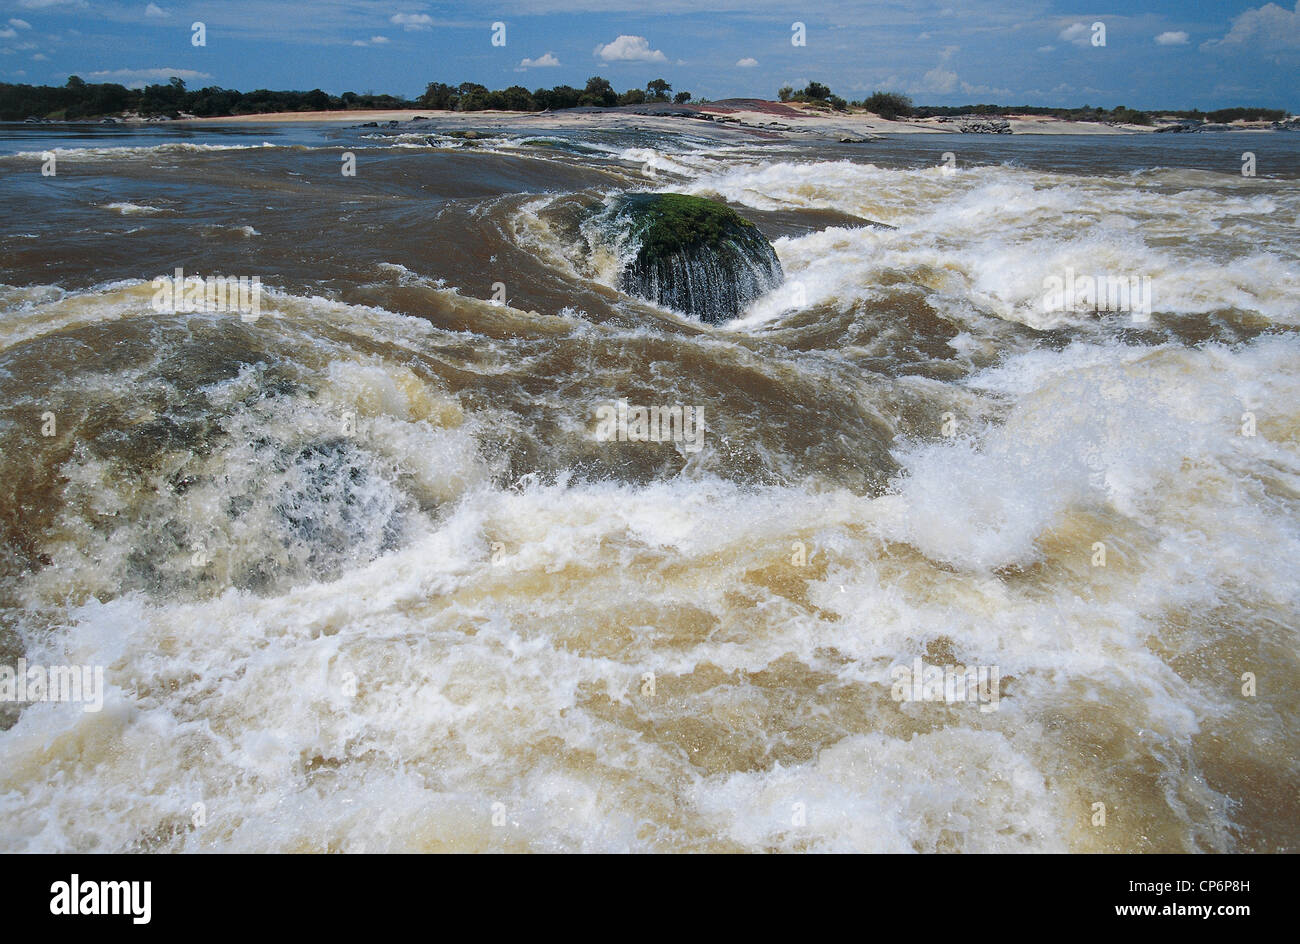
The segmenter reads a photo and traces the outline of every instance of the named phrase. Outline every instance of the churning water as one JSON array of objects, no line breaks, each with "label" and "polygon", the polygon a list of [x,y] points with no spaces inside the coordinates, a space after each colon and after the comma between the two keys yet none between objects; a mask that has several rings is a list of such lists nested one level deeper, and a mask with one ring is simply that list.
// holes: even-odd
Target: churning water
[{"label": "churning water", "polygon": [[[103,710],[50,701],[0,703],[0,848],[6,851],[692,850],[1045,851],[1295,851],[1300,835],[1297,783],[1297,598],[1300,594],[1300,146],[1286,134],[1012,139],[912,136],[863,145],[798,144],[664,121],[636,130],[550,128],[535,120],[470,141],[442,136],[437,121],[394,129],[225,128],[191,137],[11,129],[0,169],[0,664],[104,666]],[[772,240],[786,279],[733,321],[709,326],[620,291],[627,249],[587,238],[592,208],[637,189],[724,199]],[[153,278],[184,274],[260,278],[260,313],[157,310]],[[698,408],[704,441],[595,435],[601,407]],[[1149,286],[1149,311],[1044,304],[1045,285],[1095,276]],[[898,681],[917,667],[980,669],[969,699]],[[1241,177],[1241,150],[1258,153],[1259,177]]]}]

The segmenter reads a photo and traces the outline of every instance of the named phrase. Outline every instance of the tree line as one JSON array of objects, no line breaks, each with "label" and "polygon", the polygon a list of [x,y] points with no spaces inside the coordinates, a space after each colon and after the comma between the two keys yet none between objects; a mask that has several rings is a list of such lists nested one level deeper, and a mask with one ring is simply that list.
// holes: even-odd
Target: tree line
[{"label": "tree line", "polygon": [[33,117],[61,120],[75,120],[133,113],[148,117],[159,116],[176,117],[182,113],[203,117],[229,116],[272,112],[414,107],[414,103],[393,95],[347,92],[340,96],[332,96],[319,89],[308,91],[277,91],[262,89],[246,92],[212,86],[190,90],[182,79],[173,77],[167,84],[151,84],[139,89],[132,89],[116,83],[88,83],[74,75],[62,86],[40,86],[0,83],[0,120],[13,121]]},{"label": "tree line", "polygon": [[[114,83],[87,83],[74,74],[63,87],[0,83],[0,121],[15,121],[33,117],[55,120],[76,120],[134,113],[144,117],[192,115],[199,117],[223,117],[278,112],[420,108],[463,111],[498,110],[531,112],[572,108],[692,102],[691,91],[675,92],[663,77],[620,93],[604,77],[592,76],[581,89],[566,85],[531,90],[519,85],[495,91],[477,83],[465,82],[455,86],[433,81],[415,101],[387,94],[345,92],[337,97],[315,88],[309,91],[277,91],[262,89],[245,92],[213,86],[190,90],[181,78],[133,89]],[[979,104],[959,106],[916,106],[905,94],[878,91],[859,101],[846,101],[815,80],[799,91],[785,85],[778,92],[779,101],[804,103],[829,110],[861,109],[889,119],[968,115],[1031,114],[1080,121],[1150,124],[1155,114],[1220,123],[1242,120],[1281,121],[1289,116],[1281,109],[1238,107],[1203,112],[1199,110],[1142,111],[1121,106],[1109,109],[1084,106],[1073,108]]]},{"label": "tree line", "polygon": [[564,109],[579,107],[609,107],[671,102],[681,104],[692,101],[692,92],[682,91],[673,94],[672,85],[662,78],[651,80],[644,89],[636,88],[617,93],[608,79],[593,75],[581,89],[566,85],[537,89],[531,92],[524,87],[516,85],[503,90],[490,90],[481,84],[466,82],[454,87],[440,82],[430,83],[418,101],[420,105],[432,109],[466,111],[492,110],[533,111]]},{"label": "tree line", "polygon": [[220,117],[279,112],[421,108],[467,111],[487,110],[536,111],[591,106],[610,107],[622,105],[692,101],[691,92],[674,92],[670,83],[658,77],[644,87],[617,93],[607,79],[593,75],[581,90],[565,85],[531,91],[521,86],[492,91],[482,84],[466,82],[456,86],[432,82],[415,101],[387,94],[345,92],[337,97],[315,88],[309,91],[277,91],[262,89],[245,92],[213,86],[190,90],[181,78],[133,89],[117,83],[88,83],[74,74],[63,87],[0,83],[0,121],[17,121],[32,117],[56,120],[76,120],[126,114],[175,118],[183,114],[201,117]]},{"label": "tree line", "polygon": [[1238,120],[1255,121],[1281,121],[1289,117],[1286,110],[1255,107],[1235,107],[1203,112],[1199,110],[1138,110],[1119,105],[1109,109],[1086,105],[1072,108],[1036,106],[1004,106],[989,104],[977,104],[958,106],[916,106],[909,97],[895,92],[876,92],[861,101],[847,101],[833,94],[826,85],[812,81],[803,90],[797,91],[787,85],[777,92],[781,102],[800,102],[842,111],[857,107],[889,120],[913,117],[917,118],[974,115],[1024,114],[1055,117],[1068,120],[1146,125],[1152,124],[1155,116],[1169,116],[1218,123],[1226,123]]}]

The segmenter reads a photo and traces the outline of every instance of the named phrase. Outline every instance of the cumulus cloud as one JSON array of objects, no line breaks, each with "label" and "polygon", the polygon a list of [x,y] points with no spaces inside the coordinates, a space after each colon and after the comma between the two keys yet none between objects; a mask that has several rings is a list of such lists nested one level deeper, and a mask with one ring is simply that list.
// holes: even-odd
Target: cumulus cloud
[{"label": "cumulus cloud", "polygon": [[547,67],[557,67],[561,65],[560,61],[549,51],[543,55],[535,59],[529,58],[522,59],[519,64],[520,69]]},{"label": "cumulus cloud", "polygon": [[1167,31],[1155,36],[1155,42],[1159,45],[1165,46],[1176,45],[1187,45],[1189,38],[1189,34],[1183,31]]},{"label": "cumulus cloud", "polygon": [[1091,45],[1092,31],[1091,25],[1080,22],[1074,22],[1060,31],[1059,38],[1063,41],[1085,47]]},{"label": "cumulus cloud", "polygon": [[373,45],[381,45],[389,43],[391,41],[385,36],[378,35],[372,37],[368,40],[354,40],[351,45],[358,47],[367,47]]},{"label": "cumulus cloud", "polygon": [[1009,96],[1013,94],[1012,90],[979,84],[973,84],[964,80],[952,69],[945,67],[944,63],[951,55],[946,49],[940,63],[925,73],[919,81],[899,82],[894,76],[884,84],[888,86],[905,85],[907,91],[916,94],[950,95],[959,91],[964,95],[980,95]]},{"label": "cumulus cloud", "polygon": [[1300,0],[1298,0],[1293,11],[1272,2],[1258,8],[1248,9],[1233,20],[1231,30],[1220,40],[1212,40],[1202,44],[1202,49],[1248,49],[1252,51],[1274,52],[1300,50]]},{"label": "cumulus cloud", "polygon": [[758,65],[758,61],[754,58],[750,57],[746,57],[736,61],[736,66],[746,68],[756,67]]},{"label": "cumulus cloud", "polygon": [[650,49],[648,40],[642,36],[620,35],[613,42],[597,46],[594,54],[607,62],[624,61],[667,62],[667,58],[662,51]]},{"label": "cumulus cloud", "polygon": [[923,90],[940,94],[949,93],[956,89],[958,82],[958,77],[955,72],[936,67],[923,75],[922,86]]},{"label": "cumulus cloud", "polygon": [[31,25],[27,21],[17,18],[12,18],[8,21],[11,26],[20,29],[31,29]]},{"label": "cumulus cloud", "polygon": [[390,16],[390,22],[409,31],[430,29],[434,23],[433,18],[426,14],[417,14],[397,13]]},{"label": "cumulus cloud", "polygon": [[146,7],[145,12],[145,16],[151,18],[162,18],[169,17],[170,13],[153,3],[149,3]]},{"label": "cumulus cloud", "polygon": [[14,38],[18,35],[16,30],[11,28],[0,28],[0,39],[9,39]]}]

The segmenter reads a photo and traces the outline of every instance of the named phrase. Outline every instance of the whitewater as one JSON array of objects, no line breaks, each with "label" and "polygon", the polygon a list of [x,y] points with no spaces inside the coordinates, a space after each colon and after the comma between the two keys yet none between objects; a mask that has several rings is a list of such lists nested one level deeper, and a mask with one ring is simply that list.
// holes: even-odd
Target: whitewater
[{"label": "whitewater", "polygon": [[[32,141],[29,128],[0,157],[0,664],[103,666],[102,710],[53,701],[0,701],[0,850],[11,852],[747,851],[984,852],[1293,851],[1300,840],[1296,697],[1300,583],[1300,147],[1284,134],[989,142],[977,134],[853,144],[754,140],[731,128],[545,129],[538,121],[467,144],[425,121],[415,130],[258,128],[195,141]],[[602,241],[591,214],[636,190],[684,193],[727,202],[770,238],[786,278],[735,320],[710,326],[620,291],[627,247]],[[261,278],[261,316],[156,310],[152,281],[175,270]],[[601,407],[619,402],[704,410],[702,442],[598,437]],[[1044,306],[1044,285],[1067,273],[1149,279],[1151,313]],[[895,669],[979,669],[984,699],[899,697]],[[1242,148],[1259,152],[1260,177],[1240,176]],[[43,152],[58,155],[59,176],[40,175]],[[342,153],[357,155],[356,178],[339,174]]]}]

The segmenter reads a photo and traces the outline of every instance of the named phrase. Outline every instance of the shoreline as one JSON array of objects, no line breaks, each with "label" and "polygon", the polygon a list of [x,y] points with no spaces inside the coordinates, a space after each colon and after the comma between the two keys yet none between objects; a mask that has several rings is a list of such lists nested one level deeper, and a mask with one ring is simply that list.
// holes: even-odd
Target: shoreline
[{"label": "shoreline", "polygon": [[682,120],[777,138],[796,138],[803,135],[846,143],[860,143],[885,135],[950,134],[1073,135],[1100,136],[1137,135],[1173,131],[1189,133],[1270,132],[1300,129],[1299,119],[1287,118],[1288,128],[1269,121],[1239,121],[1228,124],[1196,124],[1168,115],[1149,125],[1106,123],[1009,112],[990,115],[935,116],[923,118],[886,119],[869,112],[835,112],[801,103],[748,99],[730,99],[702,104],[648,104],[601,108],[588,107],[536,112],[485,110],[467,112],[420,108],[290,111],[207,117],[145,118],[136,114],[62,122],[44,120],[33,124],[202,126],[209,125],[284,125],[307,124],[345,126],[430,121],[432,126],[490,127],[505,130],[539,125],[562,129],[609,126],[679,127]]},{"label": "shoreline", "polygon": [[[1117,125],[1067,120],[1048,116],[1009,114],[962,119],[950,117],[890,120],[868,113],[832,113],[775,102],[765,103],[747,101],[741,107],[720,103],[679,106],[630,106],[606,109],[567,109],[559,111],[526,112],[489,110],[466,112],[425,109],[399,109],[265,113],[251,115],[172,119],[167,124],[201,125],[214,124],[326,124],[349,125],[427,120],[432,122],[510,128],[543,122],[551,127],[581,127],[614,123],[655,125],[662,121],[692,121],[782,136],[808,134],[831,137],[851,138],[898,134],[998,133],[988,130],[962,132],[962,124],[987,125],[1005,121],[1009,134],[1110,136],[1159,133],[1160,125]],[[1277,132],[1265,122],[1250,122],[1204,129],[1194,129],[1189,133]]]}]

